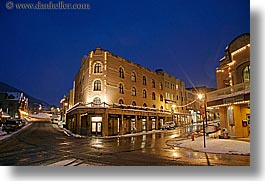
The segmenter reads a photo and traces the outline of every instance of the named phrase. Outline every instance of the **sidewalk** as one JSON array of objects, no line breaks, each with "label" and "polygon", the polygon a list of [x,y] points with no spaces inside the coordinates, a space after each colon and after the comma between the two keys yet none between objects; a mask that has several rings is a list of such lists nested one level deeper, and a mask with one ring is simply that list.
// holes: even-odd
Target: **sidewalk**
[{"label": "sidewalk", "polygon": [[[201,136],[196,137],[192,142],[190,135],[185,138],[174,138],[170,140],[167,140],[166,144],[169,146],[174,147],[180,147],[190,149],[201,152],[216,153],[225,154],[250,155],[250,138],[233,138],[227,139],[211,138],[206,136],[206,140],[205,143],[206,147],[204,149],[204,143],[203,136],[199,135]],[[161,132],[165,132],[165,130],[154,130],[152,131],[135,133],[122,135],[112,136],[110,136],[98,137],[102,139],[114,138],[127,137],[143,135]],[[68,136],[72,136],[80,138],[85,138],[85,136],[81,136],[76,134],[74,134],[70,131],[66,129],[61,127],[61,128]]]},{"label": "sidewalk", "polygon": [[250,139],[244,139],[236,138],[226,139],[212,138],[206,137],[205,142],[205,146],[207,147],[204,147],[204,140],[203,136],[202,136],[195,138],[193,142],[191,139],[179,140],[176,139],[168,140],[167,143],[168,146],[176,147],[180,147],[190,149],[201,152],[215,153],[226,154],[248,155],[250,155]]}]

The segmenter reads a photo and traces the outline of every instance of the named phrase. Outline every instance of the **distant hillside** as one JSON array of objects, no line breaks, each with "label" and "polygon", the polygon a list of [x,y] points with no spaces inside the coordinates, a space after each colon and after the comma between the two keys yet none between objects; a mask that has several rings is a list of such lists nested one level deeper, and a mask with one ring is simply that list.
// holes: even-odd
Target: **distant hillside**
[{"label": "distant hillside", "polygon": [[2,82],[0,82],[0,92],[23,92],[25,96],[29,99],[29,106],[34,105],[32,104],[36,103],[49,106],[49,104],[44,101],[38,99],[31,96],[23,91],[22,91],[7,84]]}]

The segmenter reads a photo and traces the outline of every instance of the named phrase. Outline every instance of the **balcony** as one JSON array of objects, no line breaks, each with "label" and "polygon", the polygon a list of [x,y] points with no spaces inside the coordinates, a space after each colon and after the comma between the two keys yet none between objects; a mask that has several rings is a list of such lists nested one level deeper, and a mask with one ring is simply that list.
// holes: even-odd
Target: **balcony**
[{"label": "balcony", "polygon": [[210,102],[222,99],[225,99],[242,95],[249,94],[250,92],[250,83],[248,82],[244,82],[246,83],[243,83],[228,87],[221,89],[219,89],[215,91],[207,93],[207,102]]}]

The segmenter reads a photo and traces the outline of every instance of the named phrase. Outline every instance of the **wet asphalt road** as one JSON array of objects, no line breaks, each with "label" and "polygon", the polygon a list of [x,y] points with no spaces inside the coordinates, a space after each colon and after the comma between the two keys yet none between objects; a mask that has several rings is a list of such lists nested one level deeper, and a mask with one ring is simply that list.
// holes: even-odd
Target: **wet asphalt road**
[{"label": "wet asphalt road", "polygon": [[96,137],[88,138],[76,138],[71,136],[67,136],[58,126],[53,124],[48,121],[43,122],[34,122],[28,127],[20,131],[11,137],[0,142],[0,165],[17,166],[47,166],[51,165],[60,166],[175,166],[188,165],[201,166],[213,165],[250,166],[250,156],[205,153],[193,151],[183,148],[173,147],[167,146],[166,141],[174,139],[185,139],[183,136],[184,131],[180,129],[173,130],[132,137],[108,138],[100,138]]}]

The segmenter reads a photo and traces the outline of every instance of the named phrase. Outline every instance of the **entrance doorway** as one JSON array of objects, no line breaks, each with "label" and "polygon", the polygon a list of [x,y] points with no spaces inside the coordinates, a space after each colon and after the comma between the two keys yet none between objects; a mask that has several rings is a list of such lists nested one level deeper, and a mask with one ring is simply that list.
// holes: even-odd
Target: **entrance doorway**
[{"label": "entrance doorway", "polygon": [[94,117],[90,118],[93,120],[91,120],[92,124],[91,129],[91,133],[95,135],[101,135],[102,133],[102,117]]}]

